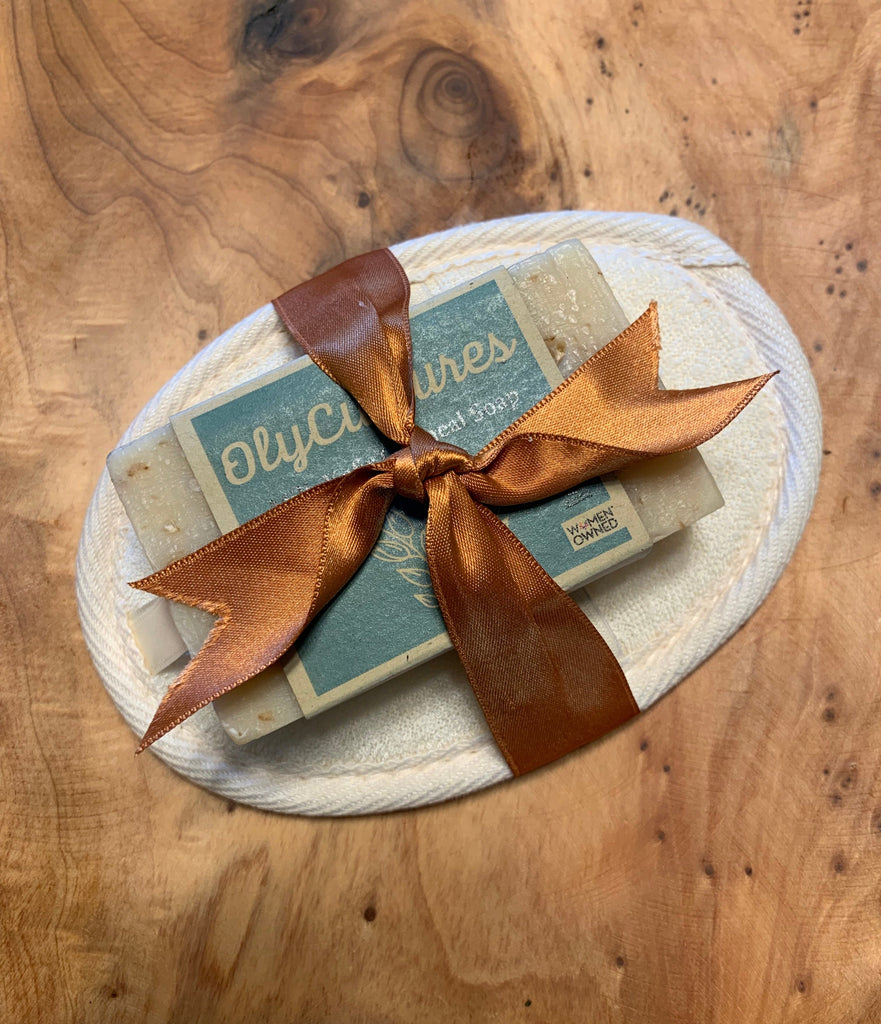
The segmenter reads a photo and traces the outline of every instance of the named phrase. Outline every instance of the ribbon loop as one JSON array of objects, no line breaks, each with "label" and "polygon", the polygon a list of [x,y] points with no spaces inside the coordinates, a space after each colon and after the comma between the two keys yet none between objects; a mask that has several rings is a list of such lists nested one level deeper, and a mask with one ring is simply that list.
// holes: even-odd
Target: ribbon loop
[{"label": "ribbon loop", "polygon": [[408,314],[409,282],[399,262],[389,250],[377,250],[353,258],[315,278],[305,282],[276,299],[274,305],[284,324],[310,357],[330,378],[345,388],[383,434],[400,445],[408,444],[414,416],[411,339]]}]

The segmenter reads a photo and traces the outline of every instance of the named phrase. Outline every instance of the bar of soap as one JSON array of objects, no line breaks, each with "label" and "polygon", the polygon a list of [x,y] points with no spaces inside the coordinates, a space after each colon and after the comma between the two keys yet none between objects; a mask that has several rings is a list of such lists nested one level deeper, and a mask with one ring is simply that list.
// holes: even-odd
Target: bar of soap
[{"label": "bar of soap", "polygon": [[[516,265],[509,270],[530,312],[564,376],[568,376],[627,327],[629,322],[598,266],[585,247],[576,241],[568,241]],[[627,467],[616,474],[637,511],[652,541],[656,542],[722,507],[725,501],[698,451],[692,450],[646,461]]]},{"label": "bar of soap", "polygon": [[174,604],[160,598],[150,598],[147,602],[126,613],[127,622],[148,672],[153,676],[168,667],[188,652],[188,648],[184,642],[172,616]]},{"label": "bar of soap", "polygon": [[[170,424],[114,451],[108,459],[108,471],[151,565],[158,569],[215,539],[221,533]],[[569,241],[514,265],[509,272],[528,310],[564,376],[571,373],[629,324],[595,261],[579,241]],[[687,526],[723,505],[717,486],[697,451],[650,460],[617,474],[653,542]],[[275,665],[213,703],[226,732],[238,743],[246,743],[304,716],[282,669]],[[174,604],[170,613],[191,655],[201,647],[215,619],[203,611]],[[139,647],[150,647],[153,663],[163,660],[154,642],[139,639]],[[431,675],[429,664],[408,671],[407,676]]]}]

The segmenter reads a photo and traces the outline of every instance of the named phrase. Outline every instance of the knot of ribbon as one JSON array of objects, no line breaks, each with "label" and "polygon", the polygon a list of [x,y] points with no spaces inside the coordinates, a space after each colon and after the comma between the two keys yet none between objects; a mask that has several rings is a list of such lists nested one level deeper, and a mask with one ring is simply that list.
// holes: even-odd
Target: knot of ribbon
[{"label": "knot of ribbon", "polygon": [[428,501],[424,481],[450,472],[461,473],[473,469],[473,461],[470,455],[462,448],[436,439],[418,425],[414,424],[408,445],[394,454],[393,487],[398,495],[420,502]]},{"label": "knot of ribbon", "polygon": [[146,747],[202,707],[257,674],[288,651],[307,626],[349,581],[378,540],[387,510],[396,495],[427,503],[426,552],[432,583],[449,634],[494,737],[515,775],[537,768],[616,728],[640,711],[617,660],[591,622],[491,509],[540,501],[636,461],[693,448],[722,430],[773,376],[680,391],[658,389],[659,330],[655,305],[475,455],[435,438],[415,423],[408,280],[400,264],[387,249],[356,257],[286,293],[274,302],[280,317],[314,362],[351,395],[378,429],[400,448],[387,458],[306,490],[132,586],[212,613],[219,618],[207,640],[165,695],[138,750]]}]

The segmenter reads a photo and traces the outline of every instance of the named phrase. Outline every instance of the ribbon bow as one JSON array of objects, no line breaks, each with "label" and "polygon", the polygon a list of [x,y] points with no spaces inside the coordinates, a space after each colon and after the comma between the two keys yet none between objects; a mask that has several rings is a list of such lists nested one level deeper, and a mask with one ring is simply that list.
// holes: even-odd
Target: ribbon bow
[{"label": "ribbon bow", "polygon": [[695,448],[727,425],[773,375],[686,391],[658,390],[659,337],[656,305],[475,455],[434,438],[415,423],[411,344],[408,315],[409,283],[401,265],[387,249],[354,258],[281,296],[274,305],[287,326],[316,364],[349,393],[384,435],[402,447],[391,456],[301,493],[133,586],[213,613],[219,618],[205,644],[165,695],[139,749],[143,749],[209,702],[257,674],[288,651],[306,627],[346,584],[373,548],[395,494],[427,503],[426,551],[433,587],[451,639],[497,743],[515,775],[530,771],[614,729],[639,711],[618,662],[590,621],[489,508],[541,501],[593,477],[650,457]]}]

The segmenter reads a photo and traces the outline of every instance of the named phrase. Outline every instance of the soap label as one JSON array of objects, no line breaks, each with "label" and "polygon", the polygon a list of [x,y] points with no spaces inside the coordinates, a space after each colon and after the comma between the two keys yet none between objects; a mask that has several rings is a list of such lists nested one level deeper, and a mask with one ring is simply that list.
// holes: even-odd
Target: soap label
[{"label": "soap label", "polygon": [[[306,489],[389,455],[397,447],[380,435],[348,394],[305,357],[173,417],[172,425],[221,531],[226,532]],[[410,310],[417,423],[436,437],[475,453],[561,382],[559,371],[506,271],[499,270]],[[284,668],[305,715],[312,715],[451,647],[431,584],[426,557],[424,508],[396,499],[375,548],[344,589],[304,633]],[[651,541],[619,482],[610,477],[591,481],[539,504],[496,512],[560,586],[571,589],[648,550]]]}]

